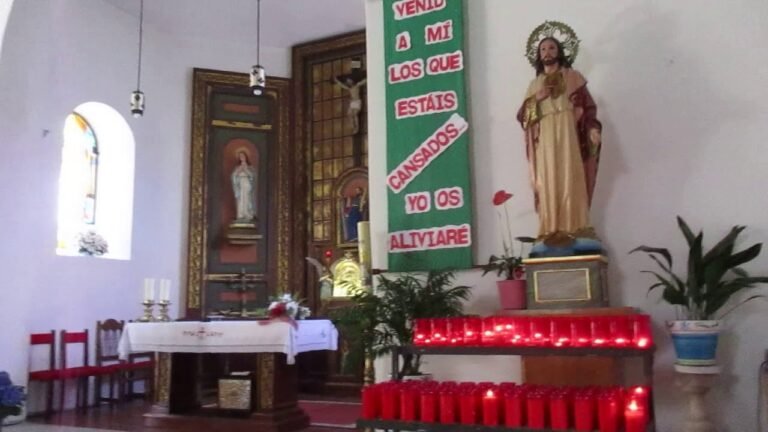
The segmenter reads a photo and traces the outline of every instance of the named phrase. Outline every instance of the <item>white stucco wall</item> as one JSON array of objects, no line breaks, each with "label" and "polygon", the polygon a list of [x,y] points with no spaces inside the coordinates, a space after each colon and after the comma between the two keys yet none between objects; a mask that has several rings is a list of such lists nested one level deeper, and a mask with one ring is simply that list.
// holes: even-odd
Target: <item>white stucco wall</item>
[{"label": "white stucco wall", "polygon": [[[134,120],[129,113],[129,95],[136,85],[137,19],[101,1],[16,1],[5,33],[0,72],[0,92],[5,100],[0,106],[0,266],[3,279],[0,285],[0,370],[8,370],[17,381],[25,382],[28,358],[28,333],[58,329],[93,329],[97,320],[108,318],[135,319],[143,312],[139,303],[143,277],[161,277],[172,279],[172,313],[175,317],[180,301],[178,285],[183,280],[186,263],[186,243],[192,72],[192,67],[247,71],[255,58],[255,47],[250,41],[221,43],[186,38],[145,26],[142,89],[148,99],[144,118]],[[64,119],[77,105],[90,101],[104,102],[125,115],[136,139],[132,260],[122,261],[56,256],[56,202]],[[289,76],[290,49],[262,48],[262,58],[273,76]]]},{"label": "white stucco wall", "polygon": [[[765,137],[768,132],[768,88],[764,71],[768,66],[764,41],[768,40],[768,3],[763,0],[718,1],[714,0],[628,0],[623,2],[551,0],[534,1],[467,0],[467,54],[475,202],[476,264],[500,249],[496,216],[490,203],[493,192],[502,188],[512,192],[513,231],[517,236],[535,233],[537,225],[528,178],[522,135],[515,117],[533,71],[522,54],[530,31],[544,20],[561,20],[574,27],[583,43],[575,66],[586,75],[604,126],[604,145],[592,219],[608,250],[611,304],[639,307],[653,316],[659,350],[656,360],[656,402],[660,431],[678,430],[684,411],[684,401],[673,383],[673,353],[662,322],[675,316],[671,308],[656,302],[657,295],[646,296],[649,279],[639,271],[650,266],[646,258],[626,253],[639,244],[667,246],[684,269],[686,247],[674,221],[681,214],[695,229],[704,228],[710,246],[734,224],[748,225],[745,244],[768,240],[768,200],[762,186],[767,182]],[[768,304],[756,301],[726,318],[727,330],[721,339],[720,358],[724,370],[718,387],[710,394],[714,417],[723,432],[755,431],[757,370],[768,344]],[[371,203],[374,268],[386,269],[385,106],[369,104]],[[384,100],[382,0],[367,0],[369,100]],[[440,379],[478,380],[502,373],[505,379],[516,379],[519,370],[508,371],[511,361],[491,372],[488,363],[499,365],[500,359],[486,361],[433,357],[426,368]],[[476,286],[469,311],[489,314],[495,309],[496,293],[492,277],[481,278],[478,271],[463,272],[460,281]],[[748,267],[753,273],[768,274],[768,252]],[[379,362],[379,379],[388,373],[386,361]]]}]

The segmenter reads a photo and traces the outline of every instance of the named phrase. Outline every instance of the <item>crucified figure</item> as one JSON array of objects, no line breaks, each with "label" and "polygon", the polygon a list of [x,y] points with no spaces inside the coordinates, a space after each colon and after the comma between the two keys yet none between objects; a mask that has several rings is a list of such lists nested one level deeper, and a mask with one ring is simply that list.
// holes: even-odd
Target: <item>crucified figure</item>
[{"label": "crucified figure", "polygon": [[333,80],[341,87],[349,92],[350,98],[349,106],[347,112],[347,117],[352,121],[353,134],[357,134],[359,131],[359,114],[362,109],[361,88],[366,82],[367,78],[363,76],[362,78],[355,79],[354,74],[347,74],[349,75],[338,76]]}]

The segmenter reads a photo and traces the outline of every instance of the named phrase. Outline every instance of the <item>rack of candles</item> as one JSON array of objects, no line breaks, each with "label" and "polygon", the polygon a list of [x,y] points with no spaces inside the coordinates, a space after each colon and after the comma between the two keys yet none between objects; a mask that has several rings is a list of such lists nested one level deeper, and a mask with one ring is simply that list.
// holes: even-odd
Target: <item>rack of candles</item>
[{"label": "rack of candles", "polygon": [[483,346],[502,347],[506,346],[533,347],[581,347],[651,349],[653,344],[650,316],[642,314],[626,315],[588,316],[506,316],[435,318],[414,320],[413,344],[417,346]]},{"label": "rack of candles", "polygon": [[516,430],[558,430],[616,432],[646,432],[653,429],[650,421],[649,388],[640,386],[625,388],[616,386],[608,387],[561,387],[506,383],[497,384],[486,382],[389,381],[364,387],[362,391],[362,415],[357,427],[411,430],[440,430],[441,425],[466,426],[481,426]]}]

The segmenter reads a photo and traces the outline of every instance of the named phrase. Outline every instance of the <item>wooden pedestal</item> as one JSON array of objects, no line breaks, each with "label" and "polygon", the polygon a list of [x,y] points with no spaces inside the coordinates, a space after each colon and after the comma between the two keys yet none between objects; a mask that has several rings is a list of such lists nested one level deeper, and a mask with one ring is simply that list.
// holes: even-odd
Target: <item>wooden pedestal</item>
[{"label": "wooden pedestal", "polygon": [[528,297],[527,309],[550,309],[571,308],[604,307],[608,306],[607,271],[607,257],[600,255],[579,256],[544,258],[534,258],[523,260],[526,270]]},{"label": "wooden pedestal", "polygon": [[306,428],[309,424],[309,418],[297,405],[297,377],[295,365],[286,365],[285,354],[273,353],[247,354],[217,354],[221,356],[237,356],[238,368],[242,368],[243,361],[250,363],[250,369],[255,376],[256,398],[252,412],[238,415],[204,404],[202,396],[202,356],[207,354],[174,353],[160,355],[156,372],[158,389],[156,404],[149,413],[145,414],[145,427],[190,432],[220,430],[235,432],[250,432],[255,430],[269,432],[291,432]]}]

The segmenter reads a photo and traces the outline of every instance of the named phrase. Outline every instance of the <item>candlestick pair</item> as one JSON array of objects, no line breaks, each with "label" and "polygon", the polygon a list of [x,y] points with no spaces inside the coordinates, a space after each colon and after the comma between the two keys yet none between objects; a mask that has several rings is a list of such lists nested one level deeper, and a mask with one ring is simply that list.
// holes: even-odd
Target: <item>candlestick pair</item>
[{"label": "candlestick pair", "polygon": [[[156,278],[144,278],[143,295],[143,301],[147,302],[148,301],[155,302],[155,286]],[[159,289],[159,302],[170,302],[170,287],[171,283],[170,279],[163,279],[161,278],[158,285]]]}]

